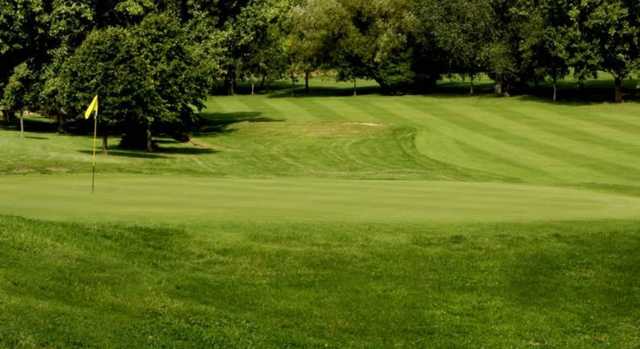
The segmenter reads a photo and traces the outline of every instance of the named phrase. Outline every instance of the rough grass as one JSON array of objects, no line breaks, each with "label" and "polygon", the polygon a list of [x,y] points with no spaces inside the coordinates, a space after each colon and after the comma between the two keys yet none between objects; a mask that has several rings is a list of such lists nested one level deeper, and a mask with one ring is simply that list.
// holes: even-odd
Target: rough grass
[{"label": "rough grass", "polygon": [[640,315],[640,239],[638,222],[621,221],[475,225],[293,224],[254,224],[240,222],[208,225],[196,231],[168,228],[100,224],[96,225],[57,223],[6,217],[0,218],[0,346],[15,347],[308,347],[543,347],[556,348],[601,347],[632,348],[640,345],[638,322]]}]

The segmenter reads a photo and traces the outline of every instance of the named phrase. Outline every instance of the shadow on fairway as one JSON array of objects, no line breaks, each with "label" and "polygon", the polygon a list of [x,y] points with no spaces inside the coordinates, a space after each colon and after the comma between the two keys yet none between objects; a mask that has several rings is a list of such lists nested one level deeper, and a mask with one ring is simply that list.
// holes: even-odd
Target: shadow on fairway
[{"label": "shadow on fairway", "polygon": [[[327,87],[311,87],[308,92],[303,88],[296,87],[292,92],[292,88],[274,91],[268,94],[269,98],[313,97],[348,97],[353,96],[353,88]],[[357,88],[357,96],[372,95],[379,95],[384,94],[379,86],[366,86]]]},{"label": "shadow on fairway", "polygon": [[198,121],[199,125],[197,134],[230,133],[236,131],[229,128],[234,124],[244,122],[256,123],[257,122],[282,122],[286,119],[276,119],[262,116],[262,113],[258,112],[244,112],[222,113],[209,113],[205,112],[199,114],[199,119]]},{"label": "shadow on fairway", "polygon": [[[124,157],[132,158],[149,159],[153,159],[168,158],[160,154],[155,153],[151,153],[140,151],[118,150],[109,150],[107,156]],[[84,154],[91,155],[94,153],[90,150],[80,150],[79,152]],[[103,152],[98,150],[97,155],[103,156]]]},{"label": "shadow on fairway", "polygon": [[[582,87],[578,87],[578,82],[569,79],[558,82],[558,99],[555,103],[552,99],[554,89],[549,81],[542,81],[536,85],[532,84],[526,87],[513,88],[510,94],[514,97],[520,97],[542,102],[563,105],[587,105],[613,102],[614,96],[614,86],[612,80],[584,80]],[[357,88],[358,96],[375,95],[422,95],[441,98],[466,96],[473,97],[483,96],[498,97],[494,92],[494,85],[492,81],[483,80],[475,82],[473,95],[470,94],[470,86],[469,81],[439,81],[436,86],[426,91],[414,90],[410,88],[404,91],[393,94],[387,94],[378,86],[367,85]],[[353,96],[353,91],[351,87],[312,86],[308,92],[299,84],[294,88],[286,84],[280,84],[267,91],[259,92],[259,94],[265,95],[269,98],[337,97],[346,97]],[[624,84],[625,101],[634,102],[640,102],[640,81],[632,79],[627,79]],[[237,94],[248,95],[248,91],[240,89]]]},{"label": "shadow on fairway", "polygon": [[[24,120],[24,128],[26,132],[37,133],[53,133],[57,132],[57,125],[51,120],[40,118],[36,119],[26,118]],[[0,129],[19,131],[18,120],[9,124],[0,122]]]},{"label": "shadow on fairway", "polygon": [[188,147],[171,147],[169,148],[160,148],[156,150],[153,154],[166,154],[187,155],[194,155],[213,154],[219,152],[210,148]]},{"label": "shadow on fairway", "polygon": [[[141,151],[131,150],[125,150],[117,148],[113,149],[110,149],[107,156],[147,159],[157,159],[168,158],[168,155],[202,155],[219,153],[214,149],[189,146],[187,147],[167,147],[165,148],[161,147],[151,153],[140,150]],[[88,150],[81,150],[80,153],[92,155],[92,151]],[[102,151],[98,151],[97,155],[103,155]]]},{"label": "shadow on fairway", "polygon": [[[593,84],[590,84],[580,89],[573,87],[567,83],[559,85],[558,90],[558,99],[554,102],[552,99],[552,87],[548,86],[543,86],[531,88],[527,95],[523,96],[523,100],[529,100],[558,105],[571,106],[590,105],[595,104],[610,103],[614,103],[614,90],[613,85],[609,86],[603,82],[598,81]],[[640,102],[640,90],[625,84],[624,97],[624,102]]]}]

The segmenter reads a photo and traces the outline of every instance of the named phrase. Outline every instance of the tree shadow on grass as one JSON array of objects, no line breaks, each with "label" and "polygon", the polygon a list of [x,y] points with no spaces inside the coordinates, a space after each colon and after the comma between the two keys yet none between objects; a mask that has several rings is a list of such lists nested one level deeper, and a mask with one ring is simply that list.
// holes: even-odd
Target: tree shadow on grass
[{"label": "tree shadow on grass", "polygon": [[[353,88],[333,87],[311,87],[307,93],[304,88],[286,89],[273,91],[268,94],[268,98],[289,98],[294,97],[298,98],[309,97],[350,97],[354,95]],[[382,94],[383,92],[381,88],[377,86],[365,86],[357,88],[357,96]]]},{"label": "tree shadow on grass", "polygon": [[[150,153],[141,151],[123,150],[118,150],[120,149],[114,150],[110,149],[107,156],[123,157],[145,159],[155,159],[168,158],[160,154],[154,153]],[[90,150],[80,150],[79,152],[84,154],[91,155],[94,153]],[[98,151],[97,154],[100,155],[104,155],[102,151]]]},{"label": "tree shadow on grass", "polygon": [[[57,132],[57,124],[50,120],[42,118],[35,119],[31,118],[25,117],[24,122],[24,128],[26,132],[37,133],[53,133]],[[0,129],[9,130],[19,131],[19,127],[16,120],[10,124],[0,123]]]},{"label": "tree shadow on grass", "polygon": [[160,148],[156,150],[153,154],[166,154],[187,155],[195,155],[214,154],[219,152],[211,148],[191,147],[168,147],[166,148]]},{"label": "tree shadow on grass", "polygon": [[483,81],[474,83],[473,89],[475,94],[471,94],[471,86],[469,81],[448,81],[446,82],[440,82],[431,92],[431,96],[443,97],[447,96],[456,97],[466,96],[470,97],[488,95],[494,95],[494,83]]},{"label": "tree shadow on grass", "polygon": [[262,116],[262,113],[258,112],[244,112],[222,113],[215,113],[205,112],[199,114],[198,125],[198,130],[196,134],[201,135],[205,134],[226,133],[234,132],[236,130],[229,128],[234,124],[244,122],[256,123],[259,122],[282,122],[286,119],[276,119]]},{"label": "tree shadow on grass", "polygon": [[[117,148],[113,148],[109,150],[107,156],[123,157],[145,159],[159,159],[168,158],[168,155],[201,155],[218,153],[219,152],[211,148],[189,147],[161,147],[153,152],[149,152]],[[90,150],[81,150],[78,152],[85,154],[91,155],[94,153]],[[97,155],[103,155],[102,151],[98,151]]]}]

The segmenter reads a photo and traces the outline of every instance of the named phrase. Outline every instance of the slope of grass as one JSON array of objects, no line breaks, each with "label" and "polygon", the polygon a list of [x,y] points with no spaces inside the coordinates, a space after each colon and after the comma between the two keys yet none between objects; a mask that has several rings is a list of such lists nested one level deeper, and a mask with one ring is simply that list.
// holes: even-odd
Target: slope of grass
[{"label": "slope of grass", "polygon": [[[113,150],[110,156],[99,158],[99,171],[105,173],[123,172],[136,173],[175,173],[214,176],[251,177],[312,177],[366,179],[443,179],[448,180],[518,182],[573,185],[608,184],[635,186],[640,178],[640,141],[636,136],[640,128],[640,105],[633,103],[623,104],[557,105],[523,98],[463,97],[382,97],[371,95],[356,98],[348,97],[274,98],[264,96],[215,97],[209,100],[202,132],[194,138],[193,144],[160,143],[164,150],[154,154]],[[86,172],[90,170],[90,142],[88,138],[42,134],[28,134],[32,137],[18,142],[15,132],[0,131],[0,145],[4,153],[0,166],[1,173],[27,173]]]},{"label": "slope of grass", "polygon": [[0,346],[15,347],[257,347],[264,348],[303,347],[533,347],[566,348],[601,347],[632,348],[640,345],[638,322],[640,315],[640,239],[638,223],[621,221],[530,224],[452,225],[301,224],[273,223],[256,225],[241,222],[210,224],[194,232],[173,228],[109,225],[68,224],[0,217]]},{"label": "slope of grass", "polygon": [[0,235],[0,347],[291,347],[464,347],[635,348],[640,346],[640,254],[640,160],[640,104],[551,103],[526,97],[404,96],[382,97],[365,88],[357,99],[326,85],[308,97],[292,97],[285,91],[259,96],[213,97],[207,103],[200,132],[186,145],[161,138],[161,150],[152,154],[116,149],[98,157],[97,194],[90,194],[90,137],[53,134],[41,119],[30,120],[26,139],[19,139],[16,130],[0,130],[0,213]]}]

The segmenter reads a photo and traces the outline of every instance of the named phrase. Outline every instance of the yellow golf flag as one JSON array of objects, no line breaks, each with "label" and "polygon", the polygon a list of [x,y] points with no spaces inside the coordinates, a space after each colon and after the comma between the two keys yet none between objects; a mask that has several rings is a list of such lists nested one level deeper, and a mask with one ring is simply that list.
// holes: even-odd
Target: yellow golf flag
[{"label": "yellow golf flag", "polygon": [[90,118],[92,113],[94,112],[97,113],[98,111],[98,96],[96,95],[93,99],[91,103],[85,112],[84,117],[85,115],[85,119],[89,119]]}]

